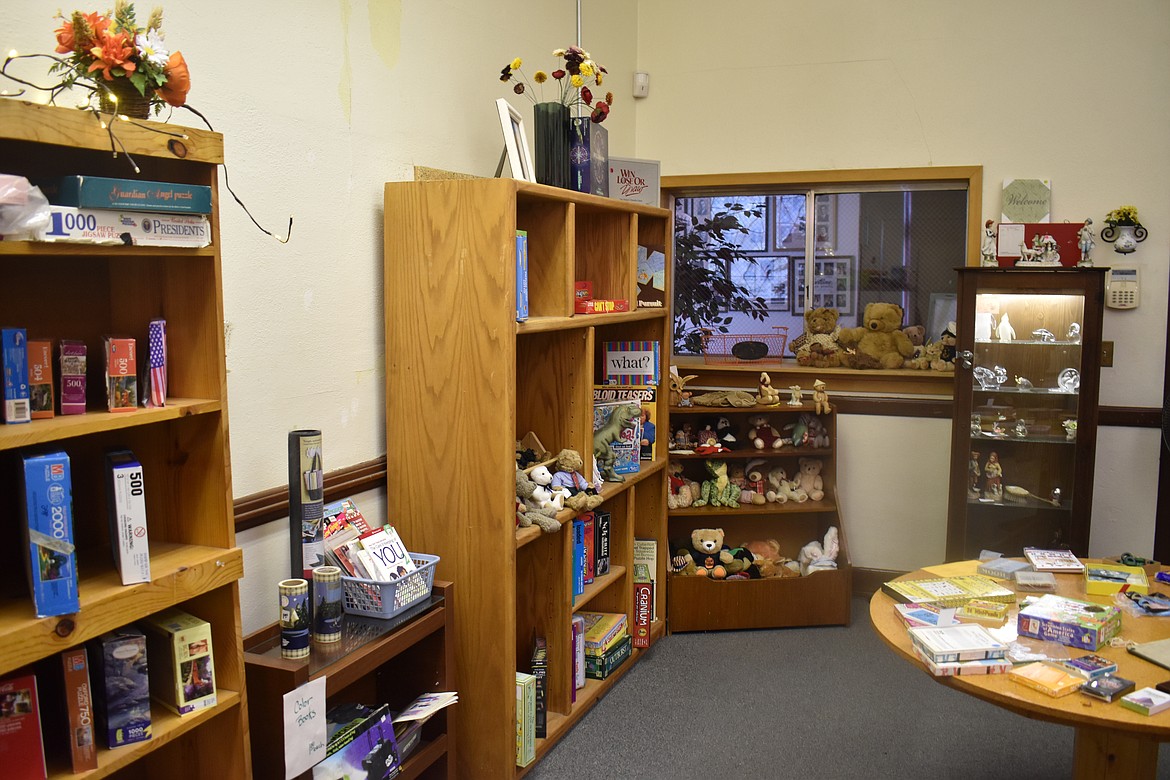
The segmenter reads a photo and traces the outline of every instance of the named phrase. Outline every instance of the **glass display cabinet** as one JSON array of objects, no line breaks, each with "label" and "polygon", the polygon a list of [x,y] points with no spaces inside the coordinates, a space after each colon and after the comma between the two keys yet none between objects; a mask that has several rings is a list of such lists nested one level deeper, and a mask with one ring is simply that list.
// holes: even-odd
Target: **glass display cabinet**
[{"label": "glass display cabinet", "polygon": [[973,559],[984,549],[1020,557],[1023,547],[1066,548],[1081,556],[1088,554],[1097,419],[1105,268],[1031,269],[959,268],[957,343],[947,549],[947,560]]}]

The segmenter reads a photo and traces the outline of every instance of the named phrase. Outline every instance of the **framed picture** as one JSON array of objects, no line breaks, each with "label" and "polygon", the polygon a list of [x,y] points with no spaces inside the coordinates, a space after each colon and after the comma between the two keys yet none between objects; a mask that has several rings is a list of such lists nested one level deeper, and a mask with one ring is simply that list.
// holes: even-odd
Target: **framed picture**
[{"label": "framed picture", "polygon": [[773,249],[803,252],[805,248],[805,228],[806,196],[802,194],[784,194],[775,196],[774,207]]},{"label": "framed picture", "polygon": [[536,182],[535,174],[522,116],[507,100],[501,98],[496,100],[498,114],[505,145],[505,155],[511,170],[511,177],[520,180]]},{"label": "framed picture", "polygon": [[[849,316],[855,312],[857,293],[856,289],[855,258],[851,256],[826,256],[817,258],[814,262],[814,275],[811,294],[811,307],[827,307],[836,308],[841,316]],[[792,258],[793,276],[792,294],[793,314],[803,316],[805,309],[805,267],[804,258]]]},{"label": "framed picture", "polygon": [[833,194],[815,196],[815,214],[816,248],[818,252],[824,252],[833,253],[836,242],[836,217],[837,195]]},{"label": "framed picture", "polygon": [[746,290],[749,297],[762,297],[771,311],[788,311],[790,307],[790,258],[785,256],[757,257],[754,262],[741,260],[731,263],[730,276],[732,282]]}]

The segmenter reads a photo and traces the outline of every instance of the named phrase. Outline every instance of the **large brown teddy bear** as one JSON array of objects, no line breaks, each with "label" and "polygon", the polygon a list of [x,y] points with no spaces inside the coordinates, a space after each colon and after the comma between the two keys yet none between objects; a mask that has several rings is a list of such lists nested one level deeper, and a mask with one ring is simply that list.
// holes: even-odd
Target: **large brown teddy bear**
[{"label": "large brown teddy bear", "polygon": [[840,331],[838,324],[839,312],[832,308],[821,307],[807,310],[804,315],[805,329],[795,353],[798,365],[825,368],[841,366],[841,359],[838,341]]},{"label": "large brown teddy bear", "polygon": [[855,353],[846,353],[842,358],[843,364],[850,368],[861,369],[877,368],[892,369],[902,368],[905,360],[914,355],[914,348],[909,339],[899,328],[903,317],[902,307],[892,303],[878,302],[866,304],[861,327],[842,329],[839,338],[841,345],[855,349]]}]

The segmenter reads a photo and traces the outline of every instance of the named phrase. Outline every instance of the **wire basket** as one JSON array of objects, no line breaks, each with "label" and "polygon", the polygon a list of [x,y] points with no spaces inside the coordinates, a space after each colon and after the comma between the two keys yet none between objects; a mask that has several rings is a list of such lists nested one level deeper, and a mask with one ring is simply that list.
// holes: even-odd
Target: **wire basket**
[{"label": "wire basket", "polygon": [[342,575],[344,590],[344,611],[349,614],[364,615],[381,618],[391,618],[430,596],[433,587],[435,567],[441,558],[437,556],[409,553],[417,567],[416,571],[390,582],[381,582]]},{"label": "wire basket", "polygon": [[702,350],[705,364],[732,364],[751,363],[765,360],[778,363],[783,361],[784,353],[787,346],[788,334],[788,326],[773,326],[773,332],[760,334],[730,334],[705,332],[702,341]]}]

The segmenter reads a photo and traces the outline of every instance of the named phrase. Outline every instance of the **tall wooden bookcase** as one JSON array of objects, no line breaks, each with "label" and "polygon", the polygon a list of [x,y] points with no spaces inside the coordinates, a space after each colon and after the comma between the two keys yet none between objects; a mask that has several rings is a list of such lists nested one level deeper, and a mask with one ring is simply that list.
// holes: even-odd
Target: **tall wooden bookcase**
[{"label": "tall wooden bookcase", "polygon": [[[8,541],[21,538],[21,455],[62,450],[71,458],[75,533],[79,554],[81,611],[73,616],[37,619],[24,580],[28,554],[13,556],[0,578],[0,676],[25,670],[43,659],[51,666],[61,651],[174,605],[208,620],[212,625],[218,705],[180,718],[157,704],[152,705],[153,738],[114,751],[99,747],[99,768],[84,777],[249,778],[250,768],[238,583],[243,573],[242,552],[235,546],[228,436],[218,211],[212,213],[213,245],[206,248],[163,248],[0,241],[0,310],[5,324],[26,327],[30,337],[83,339],[88,347],[87,414],[0,426],[0,527]],[[216,193],[216,166],[224,157],[220,134],[150,122],[116,122],[111,135],[91,112],[0,100],[0,158],[5,172],[34,179],[75,174],[206,184]],[[124,587],[113,565],[107,527],[102,453],[118,447],[129,447],[143,463],[153,581]],[[101,345],[104,334],[132,336],[144,345],[148,321],[161,316],[168,322],[170,396],[165,407],[116,414],[106,413]],[[46,743],[51,777],[71,776],[67,758],[51,735]],[[61,702],[42,702],[41,712],[63,706]],[[126,156],[130,155],[142,171],[137,175]]]},{"label": "tall wooden bookcase", "polygon": [[[512,180],[481,179],[391,183],[385,189],[385,288],[388,501],[390,517],[411,550],[441,556],[437,575],[455,582],[461,594],[454,641],[460,700],[458,776],[468,778],[520,776],[526,771],[515,767],[515,672],[529,670],[534,637],[545,637],[549,651],[548,736],[537,743],[537,760],[634,664],[628,663],[606,681],[591,680],[574,694],[570,641],[572,615],[582,609],[633,613],[632,551],[635,537],[658,540],[657,583],[665,583],[665,448],[624,483],[606,483],[602,508],[612,513],[612,567],[573,601],[569,526],[554,534],[515,527],[515,446],[531,430],[552,453],[571,447],[589,458],[592,452],[592,385],[602,377],[602,345],[609,340],[652,340],[662,343],[661,376],[666,377],[668,323],[665,309],[573,316],[574,281],[591,280],[595,298],[636,300],[638,246],[670,251],[671,221],[669,211]],[[528,231],[530,319],[516,323],[516,230]],[[667,430],[665,392],[658,393],[658,430]],[[653,625],[652,640],[662,636],[664,619]],[[663,589],[658,587],[659,615],[665,616]]]}]

